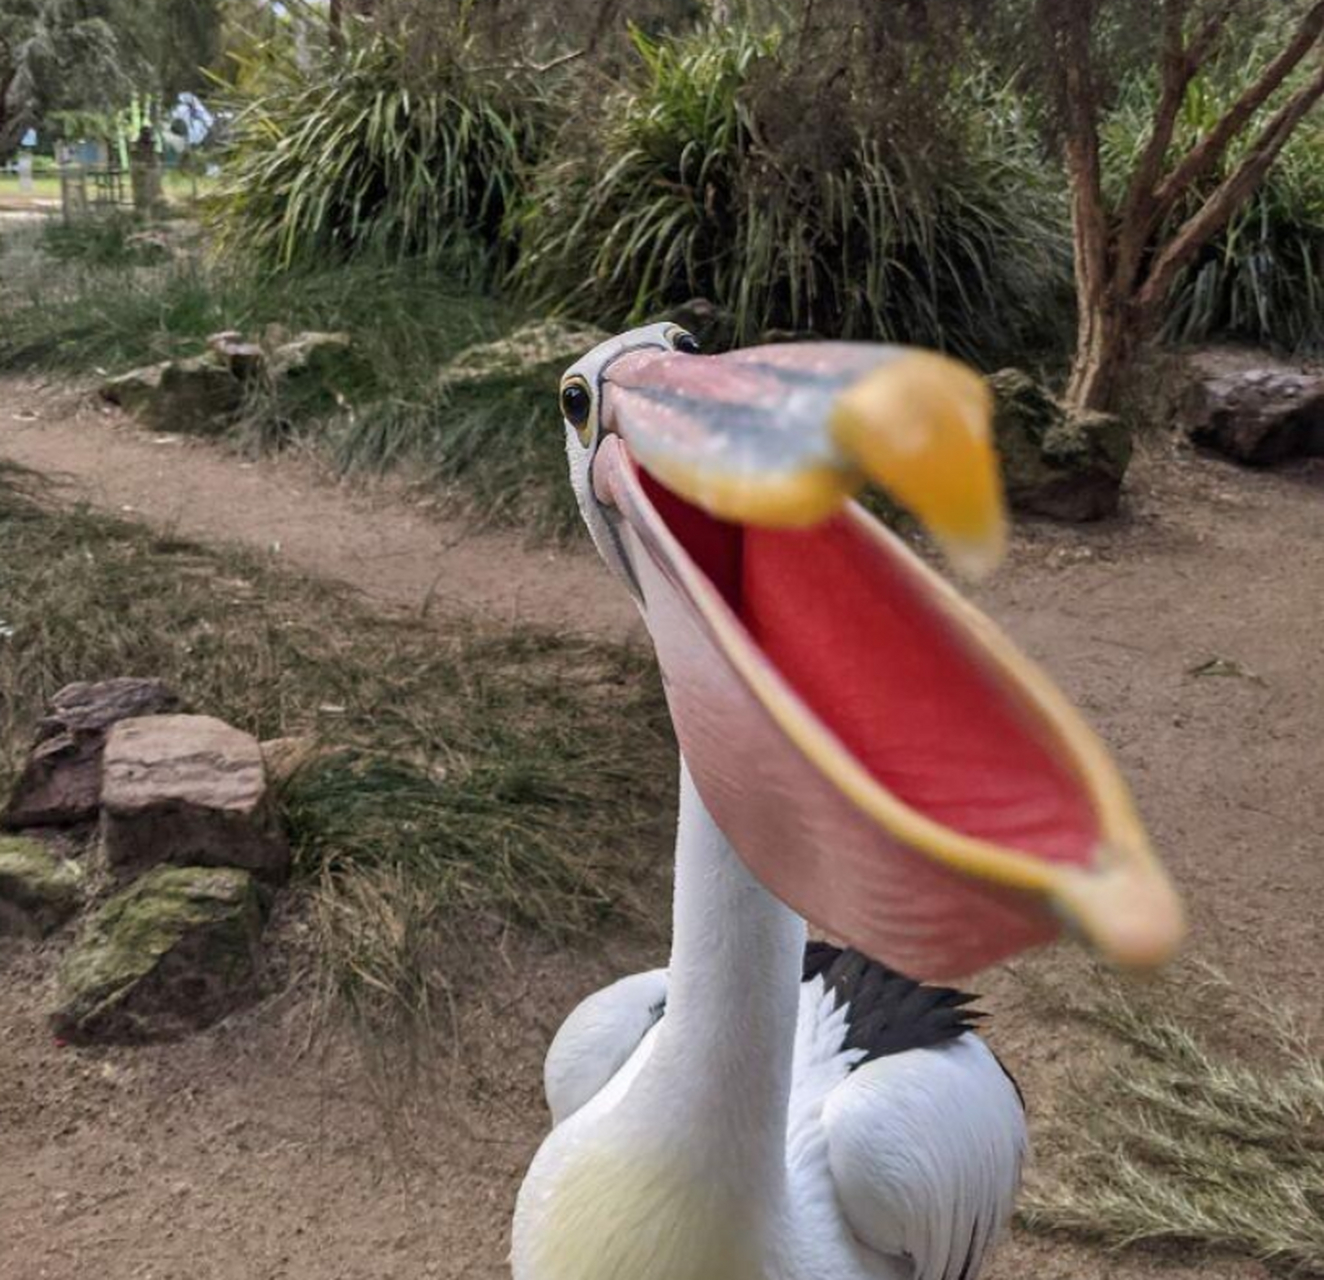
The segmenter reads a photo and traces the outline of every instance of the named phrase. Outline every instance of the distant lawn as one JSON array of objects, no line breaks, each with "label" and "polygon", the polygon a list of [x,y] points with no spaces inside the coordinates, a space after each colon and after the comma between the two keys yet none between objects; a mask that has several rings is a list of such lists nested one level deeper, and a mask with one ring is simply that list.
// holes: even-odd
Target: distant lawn
[{"label": "distant lawn", "polygon": [[[33,178],[32,191],[24,191],[16,174],[0,173],[0,206],[13,207],[31,203],[61,200],[61,180],[56,176],[40,176]],[[196,192],[201,197],[214,185],[214,180],[204,177],[195,178],[169,169],[164,176],[164,188],[167,198],[172,205],[187,204]]]},{"label": "distant lawn", "polygon": [[55,177],[40,177],[33,179],[32,191],[24,191],[17,175],[0,172],[0,206],[12,206],[60,199],[60,180]]}]

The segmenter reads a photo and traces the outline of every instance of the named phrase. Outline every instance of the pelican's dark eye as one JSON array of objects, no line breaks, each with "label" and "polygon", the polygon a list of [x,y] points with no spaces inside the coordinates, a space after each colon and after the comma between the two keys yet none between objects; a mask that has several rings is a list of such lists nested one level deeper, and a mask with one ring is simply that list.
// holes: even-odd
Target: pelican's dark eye
[{"label": "pelican's dark eye", "polygon": [[683,331],[676,334],[672,341],[673,348],[678,352],[685,354],[696,355],[701,354],[701,346],[693,335]]},{"label": "pelican's dark eye", "polygon": [[588,389],[583,384],[575,382],[563,387],[561,393],[561,406],[564,417],[571,425],[581,430],[587,423],[591,414],[592,402]]}]

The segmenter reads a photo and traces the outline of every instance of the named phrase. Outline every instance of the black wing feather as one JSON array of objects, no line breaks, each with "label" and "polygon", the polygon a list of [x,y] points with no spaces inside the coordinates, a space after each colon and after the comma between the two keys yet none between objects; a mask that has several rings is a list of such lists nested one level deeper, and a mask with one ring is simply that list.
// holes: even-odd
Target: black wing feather
[{"label": "black wing feather", "polygon": [[847,1036],[843,1047],[865,1051],[857,1066],[888,1055],[944,1044],[975,1028],[983,1013],[969,1007],[977,997],[954,989],[921,984],[854,950],[845,950],[815,940],[806,947],[803,975],[805,981],[822,976],[827,990],[833,994],[838,1008],[847,1008]]}]

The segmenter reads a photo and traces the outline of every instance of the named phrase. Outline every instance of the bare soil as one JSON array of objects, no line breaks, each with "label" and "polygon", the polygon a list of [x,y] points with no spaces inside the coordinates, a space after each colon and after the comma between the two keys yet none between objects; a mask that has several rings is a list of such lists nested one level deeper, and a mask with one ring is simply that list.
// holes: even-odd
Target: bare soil
[{"label": "bare soil", "polygon": [[[611,976],[657,960],[659,941],[618,935],[563,952],[514,935],[477,939],[464,967],[459,1034],[432,1048],[436,1070],[423,1088],[366,1073],[349,1043],[309,1048],[305,983],[186,1043],[137,1049],[76,1049],[55,1044],[41,1016],[53,949],[6,943],[0,957],[0,1270],[2,1279],[374,1280],[502,1276],[512,1194],[546,1123],[540,1097],[540,1057],[558,1022],[578,998]],[[1135,465],[1125,517],[1088,529],[1025,525],[1010,566],[982,595],[983,602],[1059,679],[1118,753],[1162,854],[1187,895],[1194,929],[1191,954],[1219,965],[1241,989],[1260,987],[1320,1028],[1324,889],[1324,650],[1324,473],[1251,474],[1154,443]],[[307,463],[246,464],[209,447],[153,440],[47,389],[0,382],[0,455],[68,480],[67,493],[188,536],[279,548],[294,568],[350,581],[383,607],[484,609],[505,621],[535,620],[619,637],[633,634],[629,605],[593,562],[579,553],[530,549],[510,535],[466,535],[389,492],[352,492],[325,484]],[[984,977],[991,1037],[1026,1089],[1037,1130],[1045,1133],[1068,1075],[1087,1068],[1094,1050],[1076,1026],[1043,1012],[1031,978],[1088,983],[1089,969],[1063,947]],[[986,1274],[993,1280],[1263,1278],[1259,1263],[1154,1250],[1119,1255],[1016,1235]],[[1045,1175],[1071,1151],[1046,1138]]]}]

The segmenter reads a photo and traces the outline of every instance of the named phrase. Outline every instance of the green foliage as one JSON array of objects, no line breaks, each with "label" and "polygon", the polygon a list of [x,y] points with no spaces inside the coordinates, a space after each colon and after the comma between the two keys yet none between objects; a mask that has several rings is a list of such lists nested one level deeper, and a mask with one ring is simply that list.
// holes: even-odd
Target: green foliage
[{"label": "green foliage", "polygon": [[[1257,191],[1185,273],[1174,290],[1164,337],[1184,342],[1233,337],[1297,351],[1324,347],[1324,123],[1318,113],[1301,124]],[[1133,79],[1125,88],[1104,134],[1104,163],[1112,198],[1119,198],[1121,182],[1130,171],[1149,131],[1156,91],[1149,80]],[[1213,68],[1195,79],[1187,93],[1173,146],[1174,155],[1186,153],[1200,141],[1244,85],[1245,66]],[[1230,149],[1223,165],[1176,208],[1168,229],[1190,215],[1245,154],[1245,137]]]},{"label": "green foliage", "polygon": [[231,105],[236,112],[222,179],[209,203],[220,246],[265,269],[278,269],[363,256],[441,261],[471,280],[484,279],[503,256],[502,224],[519,191],[519,171],[536,142],[542,109],[534,88],[469,68],[463,47],[419,71],[404,40],[355,27],[348,50],[323,50],[309,68],[293,49],[278,43],[259,46]]},{"label": "green foliage", "polygon": [[629,86],[590,106],[541,168],[522,221],[524,241],[516,280],[539,300],[617,324],[641,319],[695,295],[705,296],[735,313],[739,341],[750,342],[769,329],[812,330],[825,336],[894,338],[995,358],[1022,345],[1055,338],[1069,270],[1062,204],[1012,94],[967,69],[947,89],[970,103],[963,128],[942,156],[909,153],[863,123],[815,114],[816,146],[782,123],[791,101],[800,102],[795,71],[784,59],[780,37],[737,24],[669,41],[635,37],[638,64]]},{"label": "green foliage", "polygon": [[136,63],[114,20],[115,0],[98,0],[76,5],[63,0],[8,0],[0,9],[0,159],[8,156],[25,130],[39,122],[48,111],[61,108],[106,108],[119,102],[131,91]]},{"label": "green foliage", "polygon": [[[1102,1031],[1122,1053],[1100,1078],[1076,1079],[1066,1112],[1071,1131],[1062,1134],[1070,1165],[1023,1198],[1022,1219],[1034,1229],[1076,1234],[1117,1246],[1164,1240],[1247,1253],[1300,1275],[1324,1275],[1324,1059],[1280,1000],[1233,990],[1224,977],[1207,970],[1204,981],[1169,988],[1167,1004],[1140,998],[1109,982],[1090,1004],[1067,1002],[1068,1011]],[[1252,1065],[1196,1027],[1189,1014],[1196,991],[1222,1004],[1216,1022],[1246,1031],[1261,1060]]]}]

